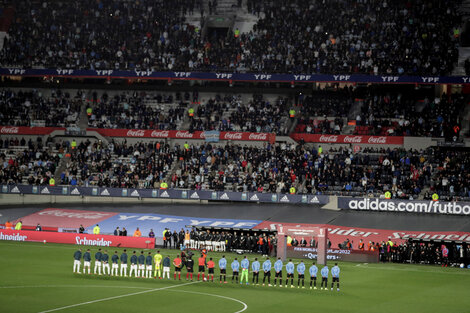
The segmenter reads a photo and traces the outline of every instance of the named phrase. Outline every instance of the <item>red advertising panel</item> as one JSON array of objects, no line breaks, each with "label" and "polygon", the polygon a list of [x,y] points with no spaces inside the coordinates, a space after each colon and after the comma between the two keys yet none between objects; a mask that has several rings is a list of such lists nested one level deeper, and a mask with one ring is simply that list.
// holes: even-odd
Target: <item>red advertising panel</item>
[{"label": "red advertising panel", "polygon": [[[198,131],[190,132],[186,130],[149,130],[127,129],[110,129],[88,128],[87,131],[95,131],[104,136],[111,137],[126,137],[149,138],[154,138],[191,139],[205,139],[204,132],[202,131]],[[235,132],[220,132],[219,140],[258,141],[271,141],[275,140],[275,134],[267,133],[236,132]]]},{"label": "red advertising panel", "polygon": [[35,226],[39,223],[43,227],[70,228],[79,228],[81,224],[86,228],[118,214],[114,212],[104,212],[61,209],[49,208],[21,218],[24,226]]},{"label": "red advertising panel", "polygon": [[26,127],[20,126],[22,127],[14,126],[0,126],[0,135],[46,135],[51,133],[56,130],[65,130],[65,128],[59,127]]},{"label": "red advertising panel", "polygon": [[34,231],[21,231],[0,229],[0,240],[15,241],[23,241],[38,242],[70,244],[91,246],[112,247],[152,248],[155,246],[155,238],[139,237],[129,237],[105,235],[82,234]]},{"label": "red advertising panel", "polygon": [[303,138],[305,142],[324,143],[352,144],[374,144],[397,145],[403,145],[404,141],[404,136],[370,136],[348,135],[337,135],[317,134],[299,133],[291,134],[291,138],[297,141]]},{"label": "red advertising panel", "polygon": [[[394,242],[400,243],[411,238],[416,239],[448,240],[453,241],[465,241],[470,243],[470,233],[458,231],[419,231],[397,230],[388,230],[350,227],[344,226],[338,226],[326,224],[306,224],[284,223],[279,223],[271,221],[264,221],[252,229],[265,229],[276,230],[277,226],[281,225],[287,228],[308,227],[324,227],[328,229],[328,237],[332,243],[332,248],[337,248],[339,243],[343,243],[347,239],[353,242],[353,249],[357,249],[358,244],[361,239],[366,243],[370,241],[375,242],[379,242],[386,241],[390,238]],[[308,236],[304,235],[305,239],[309,242]],[[295,237],[301,239],[301,235]]]}]

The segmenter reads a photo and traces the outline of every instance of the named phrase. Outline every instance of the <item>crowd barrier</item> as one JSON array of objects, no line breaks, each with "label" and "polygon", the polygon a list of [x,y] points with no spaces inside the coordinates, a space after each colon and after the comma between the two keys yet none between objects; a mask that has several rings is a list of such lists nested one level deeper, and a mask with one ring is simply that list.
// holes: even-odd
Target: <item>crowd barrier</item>
[{"label": "crowd barrier", "polygon": [[8,194],[26,194],[49,195],[71,196],[104,197],[144,198],[177,199],[225,201],[256,202],[265,203],[293,203],[316,204],[327,204],[330,196],[320,195],[277,194],[271,193],[249,192],[213,191],[202,190],[158,189],[111,188],[101,187],[56,186],[11,185],[2,185],[1,189],[1,193]]},{"label": "crowd barrier", "polygon": [[24,231],[0,229],[0,240],[13,241],[19,241],[53,243],[73,244],[80,245],[106,247],[118,247],[141,248],[147,249],[155,247],[155,238],[141,237],[130,237],[106,235],[80,234],[76,233],[47,232],[45,231]]},{"label": "crowd barrier", "polygon": [[[196,190],[168,189],[145,189],[123,188],[97,187],[63,186],[8,185],[1,185],[0,194],[21,194],[42,195],[95,197],[102,198],[109,197],[135,199],[145,199],[190,200],[221,201],[236,202],[267,203],[308,204],[324,205],[330,203],[330,196],[325,195],[301,194],[284,194],[253,192],[243,192]],[[411,200],[345,197],[337,197],[337,208],[345,210],[392,212],[427,214],[454,215],[470,216],[470,202],[451,202],[439,201]]]},{"label": "crowd barrier", "polygon": [[470,83],[470,77],[466,76],[406,76],[384,75],[342,74],[277,74],[239,73],[194,72],[161,72],[149,70],[135,70],[131,71],[117,70],[90,70],[68,69],[36,69],[14,68],[0,68],[0,76],[41,77],[91,78],[141,79],[180,80],[199,80],[222,81],[275,82],[328,82],[373,83],[432,84],[466,84]]}]

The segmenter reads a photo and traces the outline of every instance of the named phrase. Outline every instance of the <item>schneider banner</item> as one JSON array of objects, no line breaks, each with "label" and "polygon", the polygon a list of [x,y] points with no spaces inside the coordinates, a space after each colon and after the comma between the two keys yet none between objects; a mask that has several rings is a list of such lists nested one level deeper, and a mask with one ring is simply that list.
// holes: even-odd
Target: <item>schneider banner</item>
[{"label": "schneider banner", "polygon": [[155,238],[139,237],[129,237],[105,235],[81,234],[67,233],[49,232],[27,231],[23,231],[0,229],[0,240],[15,241],[46,242],[92,246],[113,247],[149,248],[153,248],[155,245]]},{"label": "schneider banner", "polygon": [[390,199],[392,200],[373,198],[358,198],[338,197],[338,207],[341,209],[347,209],[361,211],[370,211],[393,212],[413,213],[434,214],[465,215],[470,215],[470,203],[458,202],[424,201],[420,201],[412,200],[414,201]]},{"label": "schneider banner", "polygon": [[236,73],[196,72],[161,72],[149,70],[93,70],[71,69],[36,69],[14,68],[0,68],[0,76],[42,77],[94,78],[142,79],[179,80],[210,80],[219,81],[286,82],[340,82],[373,83],[442,84],[466,84],[470,83],[470,77],[466,76],[403,76],[381,75],[345,74],[316,74],[306,73],[302,74]]}]

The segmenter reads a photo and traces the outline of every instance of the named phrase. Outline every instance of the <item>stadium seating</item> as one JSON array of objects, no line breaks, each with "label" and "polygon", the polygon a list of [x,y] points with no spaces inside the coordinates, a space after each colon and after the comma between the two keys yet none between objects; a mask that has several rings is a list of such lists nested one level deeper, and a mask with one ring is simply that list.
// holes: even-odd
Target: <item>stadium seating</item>
[{"label": "stadium seating", "polygon": [[260,17],[252,31],[223,39],[202,38],[200,28],[186,23],[184,15],[194,10],[194,1],[177,0],[173,1],[156,1],[144,0],[136,2],[105,0],[101,1],[85,0],[68,5],[54,1],[10,1],[6,3],[15,6],[15,18],[8,32],[9,36],[0,55],[1,66],[85,69],[140,69],[198,71],[235,71],[301,73],[358,73],[396,75],[442,75],[451,73],[458,56],[458,29],[461,19],[457,11],[460,1],[448,2],[443,9],[438,2],[393,0],[382,1],[381,6],[374,6],[366,1],[344,1],[336,0],[323,2],[298,0],[286,2],[282,0],[247,2],[248,10]]}]

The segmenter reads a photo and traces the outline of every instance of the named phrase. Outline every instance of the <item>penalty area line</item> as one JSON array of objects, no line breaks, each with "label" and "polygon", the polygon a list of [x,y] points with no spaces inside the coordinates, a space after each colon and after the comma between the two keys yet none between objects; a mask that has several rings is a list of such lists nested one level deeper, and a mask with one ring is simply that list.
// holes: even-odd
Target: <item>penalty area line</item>
[{"label": "penalty area line", "polygon": [[184,286],[198,283],[201,281],[195,281],[197,282],[192,282],[181,284],[170,286],[158,288],[127,294],[104,298],[85,302],[70,305],[52,309],[39,312],[40,313],[45,313],[58,311],[66,309],[95,303],[100,302],[112,300],[127,297],[142,294],[148,293],[156,291],[170,289]]}]

